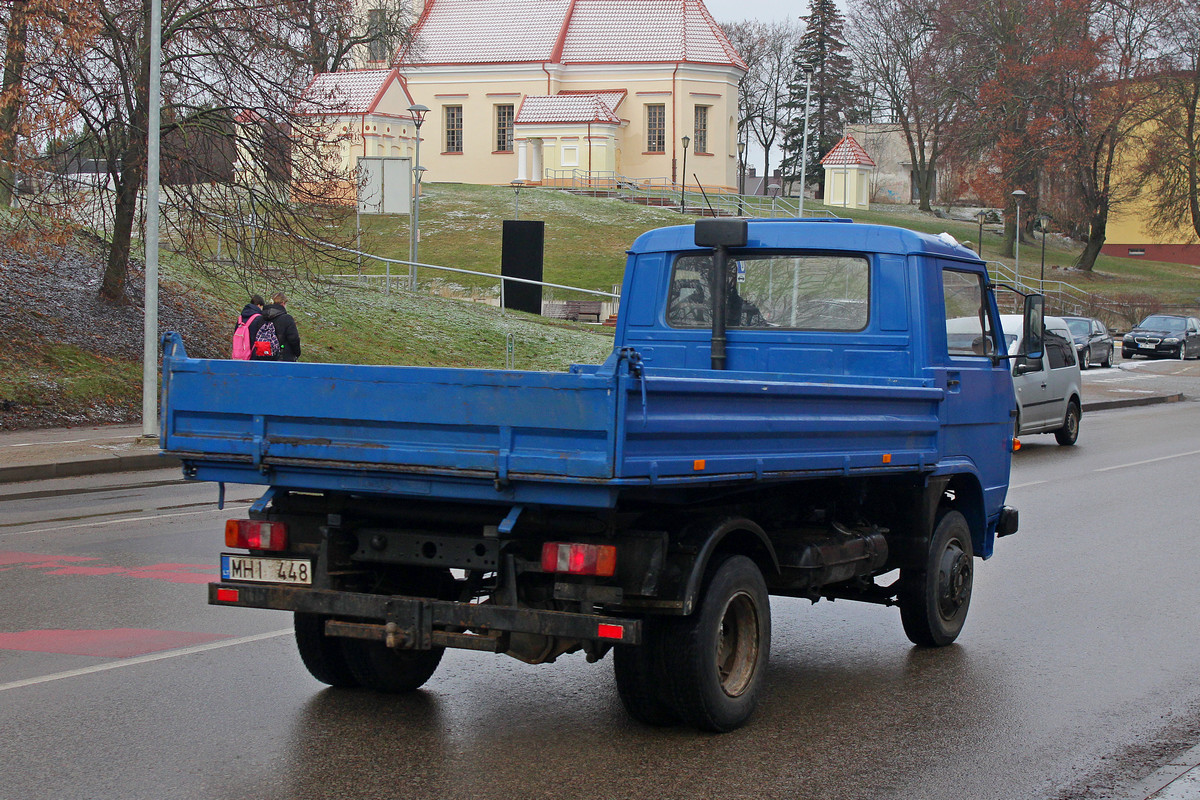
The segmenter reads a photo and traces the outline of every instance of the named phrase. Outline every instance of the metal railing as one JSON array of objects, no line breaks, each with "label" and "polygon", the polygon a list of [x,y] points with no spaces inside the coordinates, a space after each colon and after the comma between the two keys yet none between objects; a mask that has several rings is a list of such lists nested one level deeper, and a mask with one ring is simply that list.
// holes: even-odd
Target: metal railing
[{"label": "metal railing", "polygon": [[1121,304],[1105,297],[1087,292],[1075,286],[1059,280],[1044,281],[1019,275],[1013,266],[997,261],[986,261],[986,266],[993,281],[1006,283],[1024,292],[1041,294],[1046,297],[1046,312],[1053,315],[1098,317],[1105,315],[1120,317],[1122,309]]}]

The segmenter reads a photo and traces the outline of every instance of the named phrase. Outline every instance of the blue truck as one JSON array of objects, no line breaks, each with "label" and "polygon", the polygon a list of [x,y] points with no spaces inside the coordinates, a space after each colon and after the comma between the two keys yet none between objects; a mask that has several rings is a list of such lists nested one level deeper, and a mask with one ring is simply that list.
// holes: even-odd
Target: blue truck
[{"label": "blue truck", "polygon": [[[196,359],[188,356],[177,333],[164,335],[161,444],[195,480],[266,487],[247,517],[226,522],[220,581],[209,585],[210,604],[292,611],[299,654],[313,677],[332,686],[408,692],[430,679],[447,647],[503,653],[536,664],[581,651],[593,662],[611,652],[617,690],[630,715],[646,723],[728,731],[748,720],[760,695],[771,639],[770,595],[897,605],[905,633],[916,645],[936,647],[955,641],[968,615],[975,559],[991,557],[996,539],[1017,530],[1017,512],[1006,505],[1016,406],[993,286],[979,257],[950,239],[850,221],[706,219],[641,235],[629,251],[612,354],[602,365],[573,366],[568,373]],[[1024,355],[1041,348],[1041,297],[1024,299]]]}]

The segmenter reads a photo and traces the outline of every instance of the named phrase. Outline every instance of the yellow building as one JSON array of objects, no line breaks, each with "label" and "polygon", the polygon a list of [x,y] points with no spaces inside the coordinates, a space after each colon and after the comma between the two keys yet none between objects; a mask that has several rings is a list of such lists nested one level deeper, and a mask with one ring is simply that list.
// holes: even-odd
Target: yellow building
[{"label": "yellow building", "polygon": [[414,27],[411,44],[395,56],[390,69],[355,70],[316,76],[301,109],[313,121],[306,133],[324,136],[326,154],[333,147],[349,169],[361,155],[415,157],[415,121],[408,107],[421,104],[429,109],[421,127],[420,164],[428,169],[423,180],[499,184],[522,180],[535,184],[617,177],[675,183],[683,181],[683,137],[688,137],[687,184],[734,189],[736,185],[736,87],[747,69],[700,0],[427,0]]},{"label": "yellow building", "polygon": [[[1152,180],[1134,198],[1118,203],[1110,210],[1106,226],[1105,243],[1100,252],[1111,256],[1178,263],[1200,266],[1200,245],[1188,219],[1181,219],[1176,227],[1171,231],[1153,230],[1149,224],[1150,194],[1155,189]],[[1121,176],[1131,174],[1145,155],[1145,143],[1154,141],[1154,123],[1147,123],[1117,154],[1114,185],[1120,185],[1125,179]]]}]

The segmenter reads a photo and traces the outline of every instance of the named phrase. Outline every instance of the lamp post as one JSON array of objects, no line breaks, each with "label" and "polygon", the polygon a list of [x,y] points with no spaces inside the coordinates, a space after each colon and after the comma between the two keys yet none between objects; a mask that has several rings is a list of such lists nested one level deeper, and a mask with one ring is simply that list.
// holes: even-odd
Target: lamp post
[{"label": "lamp post", "polygon": [[738,182],[739,198],[739,216],[742,216],[744,212],[743,206],[745,173],[745,163],[744,156],[746,148],[746,141],[740,140],[737,145],[739,172]]},{"label": "lamp post", "polygon": [[145,246],[145,283],[143,331],[142,441],[158,440],[158,360],[159,222],[161,65],[161,0],[152,0],[150,11],[149,76],[149,102],[147,127],[146,211]]},{"label": "lamp post", "polygon": [[410,291],[415,291],[417,287],[417,269],[419,229],[419,198],[421,178],[425,168],[420,165],[420,144],[421,138],[420,131],[425,117],[431,109],[421,104],[414,104],[407,108],[413,118],[416,130],[415,139],[415,154],[413,170],[413,182],[412,211],[410,219]]},{"label": "lamp post", "polygon": [[978,236],[977,253],[982,259],[982,248],[983,228],[984,220],[986,215],[984,210],[981,208],[977,215],[979,223],[978,230]]},{"label": "lamp post", "polygon": [[806,85],[804,119],[804,128],[802,140],[802,152],[801,175],[800,179],[801,187],[798,209],[798,217],[803,219],[807,173],[807,155],[809,127],[809,116],[811,93],[811,79],[815,69],[811,63],[805,63],[800,66],[805,74]]},{"label": "lamp post", "polygon": [[514,219],[519,221],[519,194],[525,183],[525,181],[521,179],[517,179],[510,182],[514,190]]},{"label": "lamp post", "polygon": [[1019,247],[1021,235],[1020,208],[1021,200],[1027,196],[1027,193],[1019,189],[1011,193],[1015,199],[1016,213],[1016,224],[1014,241],[1015,249],[1014,267],[1017,282],[1020,283],[1019,254]]},{"label": "lamp post", "polygon": [[683,165],[681,177],[681,214],[686,212],[685,196],[686,182],[686,159],[688,147],[691,141],[690,136],[684,135],[681,140],[683,149]]},{"label": "lamp post", "polygon": [[1039,227],[1042,233],[1041,256],[1041,263],[1039,287],[1039,293],[1044,294],[1044,280],[1045,258],[1046,235],[1049,221],[1049,216],[1041,212],[1038,219]]}]

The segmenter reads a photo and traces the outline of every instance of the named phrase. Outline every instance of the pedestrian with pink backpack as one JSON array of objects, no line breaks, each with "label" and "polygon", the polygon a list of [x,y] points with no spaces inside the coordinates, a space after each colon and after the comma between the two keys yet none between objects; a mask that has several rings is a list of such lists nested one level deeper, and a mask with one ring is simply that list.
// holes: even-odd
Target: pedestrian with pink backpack
[{"label": "pedestrian with pink backpack", "polygon": [[235,326],[232,342],[232,359],[250,360],[256,335],[265,320],[261,313],[266,302],[261,296],[254,294],[243,310]]}]

